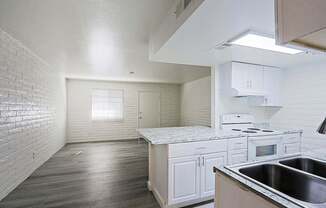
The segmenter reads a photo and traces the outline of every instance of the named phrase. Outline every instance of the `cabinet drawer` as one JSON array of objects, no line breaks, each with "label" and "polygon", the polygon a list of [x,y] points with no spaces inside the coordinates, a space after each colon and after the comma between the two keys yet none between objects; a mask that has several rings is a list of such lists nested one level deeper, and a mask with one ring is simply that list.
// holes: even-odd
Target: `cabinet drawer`
[{"label": "cabinet drawer", "polygon": [[171,157],[177,157],[195,155],[205,154],[218,152],[227,151],[227,140],[221,140],[215,141],[217,140],[213,141],[193,142],[187,143],[169,144],[168,147],[168,156]]},{"label": "cabinet drawer", "polygon": [[231,139],[228,140],[228,149],[229,151],[232,150],[247,149],[247,138],[245,137],[241,138],[237,138]]},{"label": "cabinet drawer", "polygon": [[228,152],[228,165],[233,165],[247,162],[248,160],[248,151],[247,149],[243,149],[241,150],[233,150]]},{"label": "cabinet drawer", "polygon": [[283,143],[297,143],[301,142],[301,137],[299,133],[294,133],[296,134],[287,134],[283,136]]}]

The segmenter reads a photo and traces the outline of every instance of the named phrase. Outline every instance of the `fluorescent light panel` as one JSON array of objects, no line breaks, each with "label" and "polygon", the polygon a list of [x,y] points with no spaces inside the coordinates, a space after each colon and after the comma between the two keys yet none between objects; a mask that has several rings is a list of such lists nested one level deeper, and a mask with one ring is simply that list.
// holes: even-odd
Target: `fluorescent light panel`
[{"label": "fluorescent light panel", "polygon": [[248,33],[230,42],[231,44],[244,46],[262,49],[273,51],[290,54],[297,54],[303,52],[303,51],[295,49],[277,45],[275,43],[275,39],[268,37],[251,33]]}]

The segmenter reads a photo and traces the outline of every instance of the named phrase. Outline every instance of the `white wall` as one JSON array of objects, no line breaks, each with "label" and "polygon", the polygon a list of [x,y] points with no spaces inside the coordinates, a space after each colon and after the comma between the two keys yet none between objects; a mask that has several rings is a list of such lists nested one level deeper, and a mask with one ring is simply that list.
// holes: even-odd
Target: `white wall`
[{"label": "white wall", "polygon": [[66,122],[65,81],[63,75],[51,68],[39,58],[19,42],[0,29],[0,200],[5,196],[24,180],[37,168],[47,160],[65,144],[65,120]]},{"label": "white wall", "polygon": [[326,62],[322,63],[319,63],[287,69],[285,73],[285,77],[282,90],[284,105],[282,109],[276,112],[271,111],[270,114],[272,117],[271,122],[273,127],[288,128],[301,128],[304,130],[303,139],[306,148],[311,148],[326,147],[326,135],[317,135],[316,131],[319,125],[326,115]]},{"label": "white wall", "polygon": [[181,122],[180,122],[182,126],[200,125],[211,126],[211,119],[210,121],[211,114],[211,77],[209,76],[190,82],[184,83],[181,87]]},{"label": "white wall", "polygon": [[[161,127],[178,126],[180,122],[180,85],[166,84],[150,84],[140,83],[93,81],[78,80],[67,80],[68,125],[68,142],[97,141],[113,140],[134,139],[138,136],[136,132],[138,117],[138,91],[155,91],[161,93]],[[124,112],[125,117],[122,122],[91,122],[91,92],[93,88],[98,89],[124,89]]]}]

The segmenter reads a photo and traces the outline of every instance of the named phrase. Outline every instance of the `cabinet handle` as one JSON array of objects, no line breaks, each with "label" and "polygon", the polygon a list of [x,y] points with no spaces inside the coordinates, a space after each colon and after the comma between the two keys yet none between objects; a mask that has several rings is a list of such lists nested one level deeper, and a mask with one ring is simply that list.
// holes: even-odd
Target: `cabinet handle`
[{"label": "cabinet handle", "polygon": [[205,160],[203,156],[202,159],[202,166],[205,166]]},{"label": "cabinet handle", "polygon": [[202,166],[201,165],[200,157],[198,157],[198,167]]}]

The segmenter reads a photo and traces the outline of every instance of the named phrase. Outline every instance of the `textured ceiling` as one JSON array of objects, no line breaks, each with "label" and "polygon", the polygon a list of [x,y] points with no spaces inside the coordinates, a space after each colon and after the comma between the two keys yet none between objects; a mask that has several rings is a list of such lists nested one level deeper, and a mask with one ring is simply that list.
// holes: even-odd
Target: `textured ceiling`
[{"label": "textured ceiling", "polygon": [[[158,24],[169,8],[173,0],[0,0],[0,27],[24,44],[58,70],[64,70],[69,77],[116,80],[168,82],[180,83],[209,75],[209,68],[148,62],[148,45],[150,32]],[[129,74],[130,70],[136,74]]]}]

